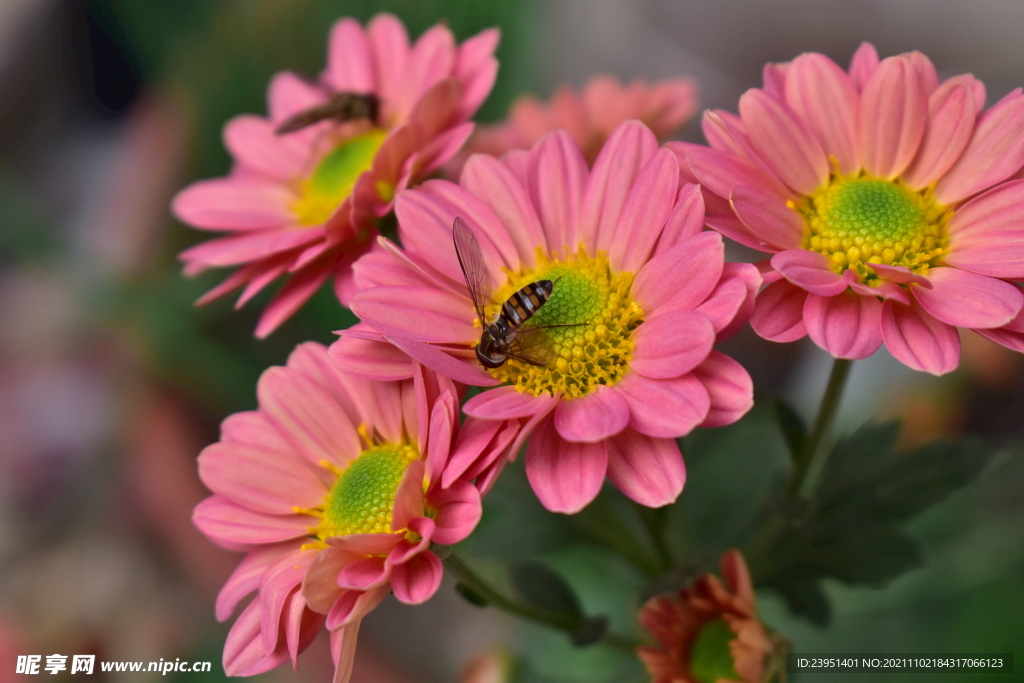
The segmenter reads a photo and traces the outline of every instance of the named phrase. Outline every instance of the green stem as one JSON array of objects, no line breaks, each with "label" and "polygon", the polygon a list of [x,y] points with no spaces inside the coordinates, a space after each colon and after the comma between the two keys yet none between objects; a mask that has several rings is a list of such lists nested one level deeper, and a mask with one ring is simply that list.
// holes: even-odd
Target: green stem
[{"label": "green stem", "polygon": [[790,482],[790,496],[796,498],[810,498],[816,487],[830,452],[823,445],[836,414],[852,362],[851,360],[837,358],[834,362],[825,392],[822,399],[817,416],[805,443]]},{"label": "green stem", "polygon": [[[477,573],[456,554],[452,551],[444,560],[445,566],[460,582],[484,599],[488,604],[513,615],[563,631],[571,635],[578,631],[584,622],[578,617],[554,613],[521,603],[503,594]],[[615,648],[632,651],[640,644],[629,639],[607,632],[599,642]]]}]

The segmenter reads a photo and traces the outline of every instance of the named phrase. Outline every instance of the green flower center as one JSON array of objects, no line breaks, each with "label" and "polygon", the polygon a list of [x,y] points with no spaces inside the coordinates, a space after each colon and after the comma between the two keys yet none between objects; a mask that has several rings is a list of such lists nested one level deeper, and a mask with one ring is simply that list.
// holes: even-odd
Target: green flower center
[{"label": "green flower center", "polygon": [[721,679],[740,681],[741,677],[736,671],[729,643],[737,637],[724,620],[720,618],[706,623],[700,629],[691,646],[689,655],[690,671],[693,678],[700,683],[715,683]]},{"label": "green flower center", "polygon": [[952,212],[934,201],[931,191],[915,192],[898,182],[861,175],[832,177],[825,185],[792,206],[803,218],[807,227],[804,234],[803,247],[823,254],[829,258],[833,270],[838,273],[854,268],[869,285],[878,279],[870,263],[903,266],[923,275],[930,268],[941,264],[941,256],[947,252],[949,239],[946,227]]},{"label": "green flower center", "polygon": [[408,465],[418,459],[419,454],[415,446],[408,444],[386,444],[372,447],[362,453],[342,471],[325,501],[321,522],[314,533],[321,541],[331,537],[353,534],[390,533],[396,492]]},{"label": "green flower center", "polygon": [[614,385],[622,379],[633,353],[632,333],[643,321],[643,310],[629,295],[634,274],[626,272],[613,273],[603,251],[590,258],[581,247],[579,252],[562,261],[552,260],[538,250],[536,267],[519,273],[509,273],[508,282],[495,293],[493,302],[485,311],[492,320],[506,300],[522,287],[539,280],[552,280],[554,285],[551,297],[527,322],[523,328],[543,327],[555,358],[543,367],[512,359],[489,371],[494,377],[532,395],[560,392],[564,398],[577,398],[588,394],[601,385]]},{"label": "green flower center", "polygon": [[[371,168],[376,154],[387,135],[387,131],[375,129],[351,138],[338,145],[323,158],[310,176],[299,184],[300,197],[291,207],[300,224],[307,226],[323,225],[333,212],[351,193],[360,175]],[[378,187],[381,196],[389,200],[387,188]]]}]

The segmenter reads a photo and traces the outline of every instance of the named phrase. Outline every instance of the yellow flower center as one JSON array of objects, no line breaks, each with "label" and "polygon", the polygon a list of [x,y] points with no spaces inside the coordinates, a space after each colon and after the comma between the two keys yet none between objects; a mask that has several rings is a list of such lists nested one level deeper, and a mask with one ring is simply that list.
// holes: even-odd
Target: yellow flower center
[{"label": "yellow flower center", "polygon": [[837,274],[853,268],[867,284],[877,284],[877,276],[869,264],[874,263],[906,267],[917,274],[926,274],[929,268],[940,265],[942,256],[948,251],[949,238],[946,226],[953,211],[936,203],[930,188],[919,192],[911,190],[898,181],[891,181],[860,174],[832,176],[828,182],[809,196],[790,204],[804,219],[806,226],[802,247],[821,253],[829,258],[832,268]]},{"label": "yellow flower center", "polygon": [[[311,510],[295,508],[295,512],[313,515],[321,518],[320,523],[309,532],[319,540],[308,547],[322,547],[324,541],[332,537],[361,534],[391,533],[396,492],[407,467],[419,458],[419,452],[415,446],[404,441],[400,443],[387,443],[371,446],[341,470],[326,462],[320,463],[326,468],[338,473],[338,478],[321,506]],[[365,427],[359,430],[365,435]]]},{"label": "yellow flower center", "polygon": [[[306,226],[315,226],[324,224],[334,211],[351,193],[360,175],[371,168],[376,154],[387,135],[387,131],[375,129],[366,133],[347,139],[332,150],[321,160],[311,175],[299,184],[300,197],[291,207],[300,224]],[[378,193],[387,201],[393,194],[393,188],[378,186]]]},{"label": "yellow flower center", "polygon": [[630,288],[635,276],[628,272],[613,273],[604,251],[591,258],[582,247],[563,261],[550,259],[538,249],[536,267],[518,273],[508,272],[509,280],[494,295],[494,301],[484,310],[491,320],[496,316],[502,304],[519,289],[538,280],[550,280],[555,283],[550,298],[523,327],[543,327],[555,356],[546,366],[539,366],[512,359],[489,371],[494,377],[532,395],[560,392],[564,398],[577,398],[588,394],[601,385],[614,385],[623,378],[634,350],[632,333],[643,321],[643,310],[630,296]]}]

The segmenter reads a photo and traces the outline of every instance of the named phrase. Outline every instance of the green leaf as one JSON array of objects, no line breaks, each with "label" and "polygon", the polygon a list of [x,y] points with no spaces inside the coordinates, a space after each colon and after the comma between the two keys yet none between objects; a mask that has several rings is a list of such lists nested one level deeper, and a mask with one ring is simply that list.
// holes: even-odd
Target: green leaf
[{"label": "green leaf", "polygon": [[536,561],[520,561],[512,564],[510,568],[510,581],[517,595],[527,604],[549,612],[577,619],[582,619],[583,613],[579,600],[572,588],[559,574],[544,564]]},{"label": "green leaf", "polygon": [[597,643],[603,638],[608,629],[609,621],[607,617],[603,615],[584,619],[580,626],[571,634],[570,638],[573,644],[577,647],[583,647]]},{"label": "green leaf", "polygon": [[757,584],[777,588],[793,611],[821,624],[828,622],[830,610],[818,583],[827,577],[849,584],[881,588],[893,579],[924,564],[919,549],[902,528],[907,521],[973,480],[995,452],[972,439],[953,442],[939,441],[905,453],[893,452],[899,429],[897,422],[867,424],[836,444],[826,464],[820,489],[814,499],[802,505],[779,505],[774,518],[783,520],[774,542],[765,551],[750,559]]},{"label": "green leaf", "polygon": [[461,582],[456,584],[455,589],[466,601],[478,607],[485,607],[489,602],[480,594],[470,587]]}]

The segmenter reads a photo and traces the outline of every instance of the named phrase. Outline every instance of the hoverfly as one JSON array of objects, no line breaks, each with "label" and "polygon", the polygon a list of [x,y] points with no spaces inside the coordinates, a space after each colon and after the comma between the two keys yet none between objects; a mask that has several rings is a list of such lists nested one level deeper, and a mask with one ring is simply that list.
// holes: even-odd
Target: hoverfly
[{"label": "hoverfly", "polygon": [[275,129],[277,136],[299,130],[324,120],[332,119],[338,122],[345,122],[360,119],[367,119],[376,124],[380,103],[379,98],[373,93],[362,94],[351,92],[342,92],[334,95],[324,103],[299,112],[288,118]]},{"label": "hoverfly", "polygon": [[556,356],[550,340],[544,331],[545,327],[560,327],[564,325],[528,327],[523,326],[550,298],[555,283],[550,280],[539,280],[528,284],[512,294],[503,304],[498,314],[488,322],[484,309],[490,301],[490,277],[477,238],[462,218],[456,218],[453,225],[453,236],[456,253],[472,300],[483,329],[476,351],[477,359],[486,368],[498,368],[511,358],[533,365],[545,366]]}]

